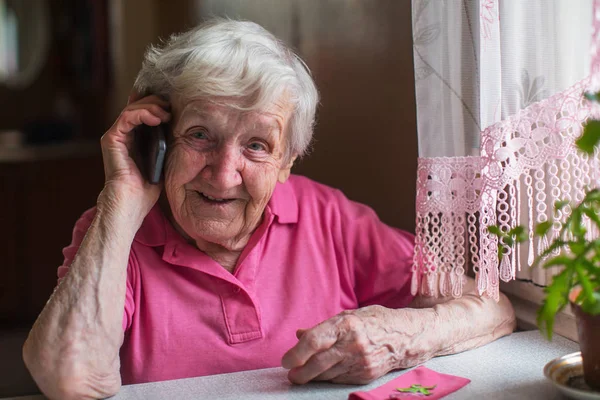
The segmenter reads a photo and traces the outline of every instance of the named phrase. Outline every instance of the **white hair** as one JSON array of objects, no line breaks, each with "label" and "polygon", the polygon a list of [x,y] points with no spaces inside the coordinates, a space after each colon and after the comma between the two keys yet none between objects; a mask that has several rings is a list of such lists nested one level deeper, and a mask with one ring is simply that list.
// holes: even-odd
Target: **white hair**
[{"label": "white hair", "polygon": [[155,94],[170,99],[173,93],[187,99],[206,98],[246,110],[263,110],[280,99],[285,99],[294,109],[289,121],[286,143],[286,158],[305,155],[312,139],[315,116],[319,96],[307,65],[290,48],[261,26],[252,22],[215,18],[181,34],[172,35],[162,46],[150,46],[146,53],[142,66],[133,87],[142,95]]}]

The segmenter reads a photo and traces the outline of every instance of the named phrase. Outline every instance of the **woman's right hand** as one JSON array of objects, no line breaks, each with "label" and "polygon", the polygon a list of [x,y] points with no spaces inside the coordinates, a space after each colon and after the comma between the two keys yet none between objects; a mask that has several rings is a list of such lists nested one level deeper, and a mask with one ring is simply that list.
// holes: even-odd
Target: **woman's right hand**
[{"label": "woman's right hand", "polygon": [[101,144],[105,175],[105,187],[99,200],[111,203],[123,200],[131,211],[135,211],[138,217],[143,219],[157,201],[163,186],[162,182],[157,185],[150,184],[141,173],[133,157],[136,150],[134,140],[134,127],[143,124],[151,126],[155,126],[169,121],[171,117],[169,110],[169,103],[157,96],[152,95],[136,100],[134,95],[130,96],[128,104],[108,131],[101,137]]}]

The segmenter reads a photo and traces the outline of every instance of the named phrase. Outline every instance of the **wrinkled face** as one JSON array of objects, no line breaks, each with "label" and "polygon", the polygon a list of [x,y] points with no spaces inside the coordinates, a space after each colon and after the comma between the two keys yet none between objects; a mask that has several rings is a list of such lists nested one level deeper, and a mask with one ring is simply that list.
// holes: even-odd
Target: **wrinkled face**
[{"label": "wrinkled face", "polygon": [[248,112],[204,100],[182,101],[175,98],[172,104],[173,122],[171,126],[172,139],[169,144],[169,153],[165,169],[165,189],[174,220],[190,239],[196,242],[205,241],[220,245],[230,250],[237,250],[245,245],[250,235],[261,221],[263,213],[278,180],[284,182],[288,178],[291,165],[283,165],[285,131],[290,114],[290,109],[276,103],[264,112]]}]

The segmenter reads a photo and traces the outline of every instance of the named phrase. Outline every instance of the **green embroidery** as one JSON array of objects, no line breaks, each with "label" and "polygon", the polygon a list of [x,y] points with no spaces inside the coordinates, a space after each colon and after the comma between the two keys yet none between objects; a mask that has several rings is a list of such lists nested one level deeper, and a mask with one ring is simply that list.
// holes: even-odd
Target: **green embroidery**
[{"label": "green embroidery", "polygon": [[426,396],[427,396],[431,395],[433,390],[434,390],[437,385],[426,387],[419,384],[414,384],[407,388],[397,388],[395,389],[399,392],[409,393],[422,394]]}]

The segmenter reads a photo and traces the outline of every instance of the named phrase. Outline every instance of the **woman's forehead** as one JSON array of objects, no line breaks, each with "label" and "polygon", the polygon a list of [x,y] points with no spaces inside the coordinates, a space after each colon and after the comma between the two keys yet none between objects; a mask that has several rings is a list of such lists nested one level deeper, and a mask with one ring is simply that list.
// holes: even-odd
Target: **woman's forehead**
[{"label": "woman's forehead", "polygon": [[279,129],[283,129],[291,113],[291,108],[282,102],[277,102],[269,104],[265,109],[259,110],[243,110],[237,107],[240,102],[223,100],[215,101],[207,99],[195,99],[191,100],[175,102],[173,109],[174,115],[178,123],[196,119],[225,120],[232,118],[242,118],[250,122],[268,126]]}]

